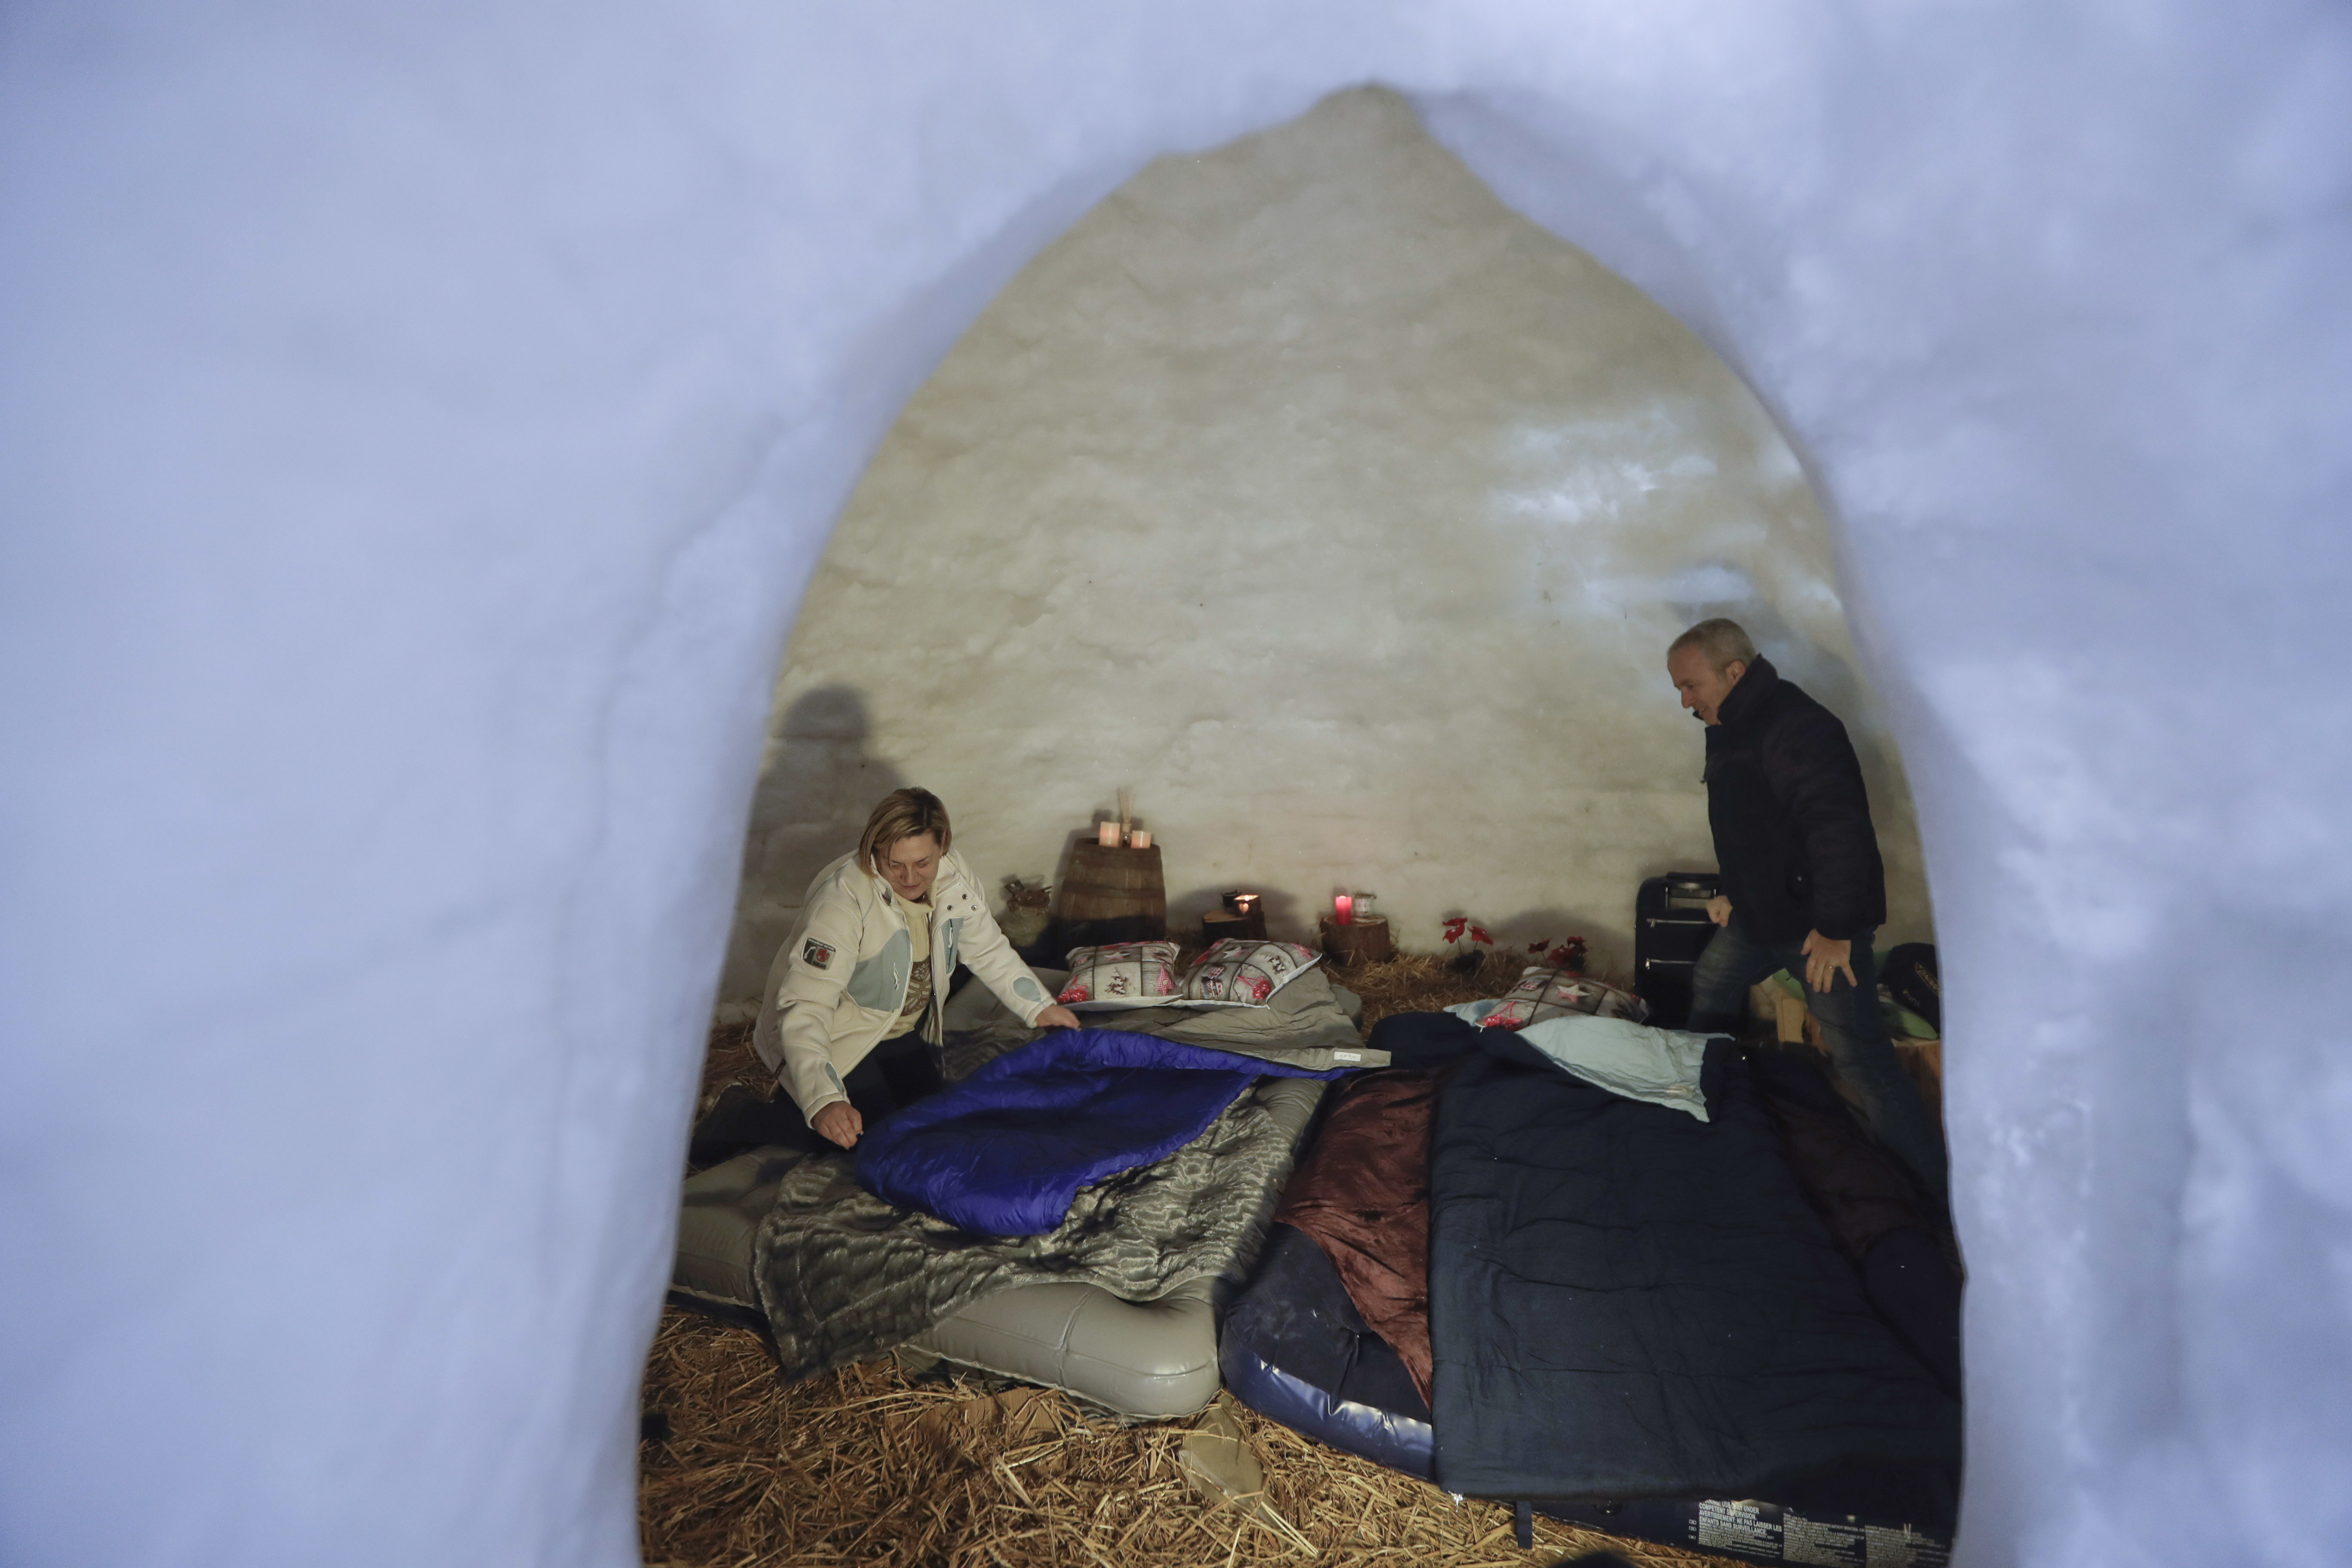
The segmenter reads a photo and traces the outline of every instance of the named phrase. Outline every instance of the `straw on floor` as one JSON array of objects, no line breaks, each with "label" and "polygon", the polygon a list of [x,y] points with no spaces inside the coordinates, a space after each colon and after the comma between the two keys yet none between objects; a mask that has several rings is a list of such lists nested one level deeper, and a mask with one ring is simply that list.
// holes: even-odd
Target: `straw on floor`
[{"label": "straw on floor", "polygon": [[[663,1317],[643,1389],[649,1435],[641,1447],[640,1517],[644,1553],[654,1568],[757,1568],[858,1563],[901,1568],[1166,1568],[1310,1562],[1523,1568],[1606,1548],[1641,1565],[1725,1564],[1723,1559],[1605,1537],[1538,1519],[1533,1552],[1516,1547],[1509,1510],[1495,1503],[1455,1501],[1433,1487],[1313,1443],[1228,1401],[1223,1405],[1265,1477],[1263,1496],[1237,1502],[1202,1479],[1184,1458],[1190,1423],[1127,1426],[1086,1413],[1063,1394],[968,1379],[919,1380],[887,1358],[785,1387],[756,1333],[672,1310]],[[1482,973],[1464,976],[1438,959],[1410,956],[1348,971],[1344,981],[1366,998],[1366,1026],[1391,1012],[1499,994],[1517,974],[1516,963],[1490,960]],[[755,1077],[747,1027],[715,1030],[706,1071],[706,1106],[728,1081]]]}]

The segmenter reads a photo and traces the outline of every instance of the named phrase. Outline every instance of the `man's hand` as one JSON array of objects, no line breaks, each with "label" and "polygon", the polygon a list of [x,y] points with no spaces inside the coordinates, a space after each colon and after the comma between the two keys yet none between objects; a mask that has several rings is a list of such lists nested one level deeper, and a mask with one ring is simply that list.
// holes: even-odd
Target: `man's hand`
[{"label": "man's hand", "polygon": [[1083,1026],[1077,1016],[1067,1007],[1055,1003],[1048,1006],[1036,1016],[1034,1027],[1078,1029]]},{"label": "man's hand", "polygon": [[813,1122],[814,1129],[822,1136],[843,1148],[853,1147],[863,1131],[862,1114],[847,1101],[835,1101],[825,1106],[816,1113]]},{"label": "man's hand", "polygon": [[1706,911],[1710,921],[1718,927],[1727,927],[1731,917],[1733,907],[1730,900],[1721,894],[1709,898],[1706,906]]},{"label": "man's hand", "polygon": [[1806,984],[1813,992],[1829,993],[1834,976],[1842,971],[1849,985],[1858,986],[1859,983],[1851,963],[1851,940],[1829,940],[1817,931],[1811,931],[1802,942],[1802,951],[1806,957]]}]

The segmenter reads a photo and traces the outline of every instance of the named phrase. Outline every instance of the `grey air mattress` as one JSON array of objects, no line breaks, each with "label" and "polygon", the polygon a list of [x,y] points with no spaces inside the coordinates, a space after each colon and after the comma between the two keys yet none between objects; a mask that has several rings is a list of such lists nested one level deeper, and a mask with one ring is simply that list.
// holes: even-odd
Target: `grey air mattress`
[{"label": "grey air mattress", "polygon": [[[1269,1232],[1283,1178],[1277,1173],[1220,1276],[1195,1279],[1152,1301],[1130,1301],[1089,1283],[1052,1280],[1003,1289],[971,1301],[913,1342],[915,1348],[973,1369],[1058,1387],[1129,1417],[1156,1419],[1189,1415],[1205,1406],[1218,1392],[1217,1318],[1246,1280]],[[673,1290],[681,1299],[745,1321],[762,1322],[752,1277],[757,1230],[773,1205],[778,1184],[801,1156],[789,1149],[751,1150],[686,1181]],[[1271,1056],[1319,1069],[1363,1048],[1355,1022],[1362,1003],[1343,987],[1330,984],[1318,966],[1276,994],[1277,1007],[1228,1010],[1206,1016],[1157,1010],[1123,1016],[1115,1026],[1192,1037],[1192,1043]],[[981,984],[967,984],[943,1008],[950,1075],[960,1078],[999,1051],[1033,1037]],[[1251,1088],[1296,1148],[1326,1088],[1321,1080],[1268,1078]],[[1050,990],[1067,978],[1060,971],[1038,970]]]},{"label": "grey air mattress", "polygon": [[[1129,1301],[1088,1282],[1048,1281],[1005,1288],[972,1301],[912,1342],[913,1347],[964,1367],[1060,1388],[1129,1418],[1160,1419],[1190,1415],[1208,1405],[1220,1388],[1217,1314],[1246,1279],[1267,1233],[1282,1184],[1278,1177],[1260,1197],[1258,1210],[1221,1275],[1192,1280],[1153,1301]],[[756,1233],[774,1203],[778,1183],[802,1156],[793,1150],[752,1150],[691,1177],[686,1182],[673,1289],[680,1297],[733,1317],[758,1313],[752,1269]],[[1266,1077],[1244,1092],[1258,1098],[1296,1147],[1327,1086],[1320,1080]]]}]

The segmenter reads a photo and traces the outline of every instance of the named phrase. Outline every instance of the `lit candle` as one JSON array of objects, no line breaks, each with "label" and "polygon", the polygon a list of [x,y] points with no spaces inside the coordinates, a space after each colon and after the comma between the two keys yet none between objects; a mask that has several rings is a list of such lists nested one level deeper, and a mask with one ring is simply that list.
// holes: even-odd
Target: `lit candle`
[{"label": "lit candle", "polygon": [[1118,847],[1120,842],[1119,825],[1115,821],[1105,820],[1097,825],[1097,842],[1099,847]]},{"label": "lit candle", "polygon": [[1347,925],[1351,923],[1352,900],[1350,896],[1346,894],[1334,895],[1333,904],[1336,924]]},{"label": "lit candle", "polygon": [[1137,829],[1130,832],[1129,838],[1129,847],[1136,849],[1149,849],[1152,843],[1151,834],[1147,830]]},{"label": "lit candle", "polygon": [[1254,912],[1260,897],[1257,893],[1235,892],[1226,895],[1226,900],[1233,913],[1245,918]]}]

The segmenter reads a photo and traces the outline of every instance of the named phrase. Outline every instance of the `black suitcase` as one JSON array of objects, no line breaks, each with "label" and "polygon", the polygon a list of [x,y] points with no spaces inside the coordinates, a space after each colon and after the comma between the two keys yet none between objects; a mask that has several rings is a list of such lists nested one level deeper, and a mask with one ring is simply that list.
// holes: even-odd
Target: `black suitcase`
[{"label": "black suitcase", "polygon": [[1691,978],[1695,963],[1715,930],[1706,912],[1706,903],[1720,892],[1719,878],[1716,872],[1674,872],[1643,881],[1636,897],[1635,991],[1652,1008],[1651,1023],[1660,1027],[1679,1028],[1687,1021],[1691,1004]]}]

